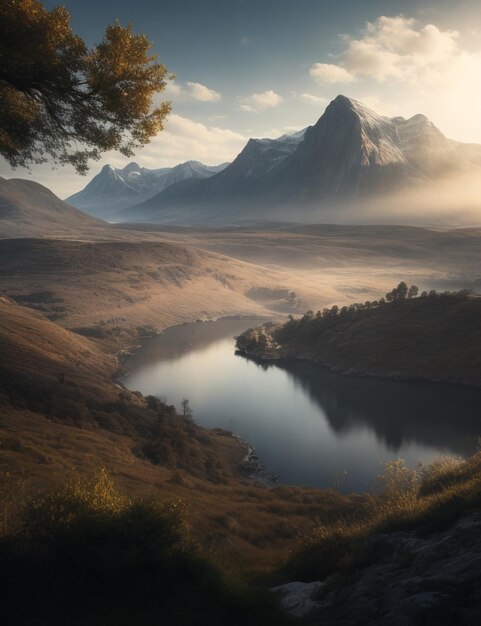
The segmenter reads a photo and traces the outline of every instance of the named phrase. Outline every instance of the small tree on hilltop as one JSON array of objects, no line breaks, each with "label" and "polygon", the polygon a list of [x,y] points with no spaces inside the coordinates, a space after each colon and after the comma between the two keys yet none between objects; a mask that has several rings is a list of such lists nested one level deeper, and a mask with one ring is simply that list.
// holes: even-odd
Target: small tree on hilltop
[{"label": "small tree on hilltop", "polygon": [[184,418],[192,418],[193,412],[192,408],[190,407],[190,403],[188,399],[184,398],[181,403],[182,409],[182,414]]},{"label": "small tree on hilltop", "polygon": [[403,281],[401,281],[396,288],[386,294],[386,299],[388,302],[399,301],[406,299],[408,292],[408,288],[407,284]]},{"label": "small tree on hilltop", "polygon": [[415,285],[411,285],[408,291],[407,296],[410,299],[418,296],[419,290],[417,286]]}]

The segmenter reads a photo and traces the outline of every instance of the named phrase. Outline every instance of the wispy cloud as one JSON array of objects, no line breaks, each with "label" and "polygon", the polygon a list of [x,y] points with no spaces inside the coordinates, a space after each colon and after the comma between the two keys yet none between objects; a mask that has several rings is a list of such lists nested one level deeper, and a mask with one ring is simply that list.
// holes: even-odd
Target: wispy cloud
[{"label": "wispy cloud", "polygon": [[203,102],[218,102],[221,98],[221,94],[212,89],[211,89],[200,83],[196,82],[188,82],[187,85],[189,89],[189,94],[192,99]]},{"label": "wispy cloud", "polygon": [[187,82],[185,86],[179,84],[171,81],[167,84],[166,88],[162,94],[164,98],[170,98],[173,100],[189,100],[203,102],[217,102],[223,97],[220,93],[198,82]]},{"label": "wispy cloud", "polygon": [[272,90],[265,90],[267,91],[252,94],[251,96],[244,98],[240,98],[240,109],[249,112],[257,112],[264,109],[276,107],[283,102],[283,98],[278,94]]},{"label": "wispy cloud", "polygon": [[[169,166],[187,160],[198,160],[210,165],[232,160],[245,144],[247,139],[243,134],[213,125],[209,126],[180,115],[173,114],[169,116],[164,130],[144,148],[136,154],[135,160],[145,167],[156,167]],[[118,167],[126,164],[125,159],[116,153],[111,153],[105,160]]]},{"label": "wispy cloud", "polygon": [[355,81],[355,76],[345,68],[336,64],[320,63],[315,63],[310,69],[310,75],[314,77],[319,84],[349,83]]},{"label": "wispy cloud", "polygon": [[328,99],[323,97],[312,95],[308,93],[303,93],[298,96],[298,99],[308,104],[310,104],[318,106],[323,106],[327,105],[328,101]]}]

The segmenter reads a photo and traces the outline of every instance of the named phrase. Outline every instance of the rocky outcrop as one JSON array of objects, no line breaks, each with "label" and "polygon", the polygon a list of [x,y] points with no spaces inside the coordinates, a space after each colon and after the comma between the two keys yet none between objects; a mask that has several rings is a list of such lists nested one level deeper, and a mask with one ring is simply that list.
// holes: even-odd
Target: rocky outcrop
[{"label": "rocky outcrop", "polygon": [[451,529],[422,538],[411,532],[397,532],[378,536],[373,542],[372,553],[377,556],[372,564],[355,573],[350,580],[341,584],[334,576],[322,581],[306,583],[294,582],[273,589],[283,595],[282,604],[287,611],[297,616],[306,616],[309,624],[323,626],[411,626],[415,625],[462,626],[479,625],[481,616],[481,513],[463,518]]}]

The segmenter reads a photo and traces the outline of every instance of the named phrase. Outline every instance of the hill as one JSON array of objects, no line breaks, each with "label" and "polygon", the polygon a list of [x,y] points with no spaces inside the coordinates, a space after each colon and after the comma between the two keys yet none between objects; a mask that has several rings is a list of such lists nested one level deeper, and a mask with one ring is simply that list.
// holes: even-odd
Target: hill
[{"label": "hill", "polygon": [[[85,477],[101,467],[108,468],[121,492],[130,496],[155,497],[163,503],[182,500],[189,503],[189,526],[211,546],[223,546],[224,555],[232,566],[263,568],[262,559],[266,549],[275,561],[285,554],[300,525],[309,526],[312,514],[343,513],[355,505],[348,497],[311,489],[283,488],[273,491],[255,489],[244,477],[241,465],[247,448],[225,431],[203,429],[154,397],[145,397],[114,382],[118,366],[115,358],[105,353],[95,341],[64,329],[40,313],[19,305],[9,298],[0,297],[0,349],[3,357],[0,366],[0,509],[1,513],[0,534],[4,534],[16,511],[11,502],[18,503],[28,495],[38,496],[50,489],[58,489],[72,472]],[[280,510],[292,511],[279,533],[275,530]],[[267,506],[259,509],[260,500]],[[224,545],[227,535],[229,546]]]},{"label": "hill", "polygon": [[[246,450],[225,431],[205,431],[155,398],[130,392],[111,381],[116,363],[89,340],[62,329],[42,315],[0,297],[0,345],[4,358],[0,367],[1,574],[6,582],[0,592],[5,613],[11,623],[64,623],[66,611],[80,624],[153,623],[161,611],[169,611],[169,624],[275,624],[292,623],[277,609],[275,600],[266,590],[275,580],[285,608],[297,615],[311,611],[307,623],[351,623],[352,611],[375,624],[384,624],[386,611],[394,623],[408,613],[424,624],[434,611],[437,624],[451,625],[453,618],[474,625],[478,613],[480,476],[480,456],[468,461],[444,460],[430,467],[410,471],[397,461],[385,471],[383,493],[341,497],[335,490],[283,487],[272,490],[251,486],[240,478],[238,465]],[[208,616],[213,600],[222,608],[214,621]],[[379,591],[373,592],[373,579],[389,582]],[[107,466],[117,490],[104,469],[92,476],[92,471]]]},{"label": "hill", "polygon": [[387,302],[383,300],[327,309],[314,315],[311,311],[298,320],[293,318],[284,324],[266,324],[260,328],[248,330],[237,339],[237,347],[242,354],[263,360],[300,359],[314,362],[344,374],[380,376],[404,379],[427,379],[464,384],[481,385],[481,332],[479,322],[481,318],[481,297],[464,292],[438,294],[433,291],[420,297],[400,298]]},{"label": "hill", "polygon": [[123,349],[137,341],[138,337],[157,332],[165,326],[200,319],[210,319],[225,315],[270,315],[279,303],[289,311],[298,310],[298,302],[276,302],[276,298],[257,298],[249,290],[254,287],[268,287],[273,284],[280,286],[293,279],[285,273],[160,238],[152,239],[89,241],[50,239],[19,239],[0,240],[0,292],[42,313],[67,328],[103,341],[116,351]]},{"label": "hill", "polygon": [[[427,190],[434,181],[478,170],[481,162],[481,146],[461,144],[448,139],[425,116],[418,114],[407,120],[401,117],[389,118],[379,115],[358,101],[340,95],[332,101],[318,121],[303,133],[272,140],[250,140],[235,160],[224,170],[206,181],[191,181],[173,186],[131,210],[116,215],[119,220],[128,221],[135,214],[137,220],[179,224],[218,223],[237,223],[249,220],[279,220],[303,222],[340,220],[343,210],[355,202],[372,200],[409,189]],[[356,210],[356,221],[368,219],[367,207],[365,213]]]},{"label": "hill", "polygon": [[65,203],[47,188],[37,183],[22,179],[8,179],[0,178],[0,238],[32,236],[55,236],[76,233],[82,229],[103,227],[105,223],[98,219],[88,216]]}]

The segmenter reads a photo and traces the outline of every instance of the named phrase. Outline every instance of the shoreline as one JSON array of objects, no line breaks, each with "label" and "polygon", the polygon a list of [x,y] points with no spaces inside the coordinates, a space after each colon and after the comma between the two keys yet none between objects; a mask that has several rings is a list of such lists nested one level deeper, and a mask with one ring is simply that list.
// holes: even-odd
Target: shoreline
[{"label": "shoreline", "polygon": [[235,439],[246,450],[246,454],[244,458],[238,465],[240,475],[247,474],[247,480],[255,486],[263,486],[272,489],[279,486],[279,475],[273,474],[263,465],[259,462],[259,458],[257,457],[255,447],[245,441],[238,435],[229,431],[225,431],[230,433],[231,437]]},{"label": "shoreline", "polygon": [[236,347],[236,354],[259,364],[272,365],[293,362],[299,362],[304,363],[321,368],[331,373],[345,377],[368,378],[372,379],[389,380],[400,382],[417,383],[432,383],[479,390],[481,389],[481,383],[473,383],[458,381],[452,381],[441,378],[421,377],[415,377],[399,374],[360,372],[329,365],[304,357],[288,356],[276,355],[275,357],[271,356],[262,356],[259,354],[250,354],[247,350]]},{"label": "shoreline", "polygon": [[127,374],[127,371],[123,369],[126,362],[137,354],[142,348],[144,343],[159,336],[172,329],[179,329],[185,326],[208,323],[212,323],[224,320],[236,320],[251,319],[271,321],[273,319],[269,316],[264,316],[253,314],[252,315],[240,314],[234,314],[209,318],[205,319],[198,318],[192,321],[187,321],[162,327],[157,330],[152,329],[152,332],[145,332],[136,338],[140,343],[131,344],[119,350],[113,354],[118,364],[118,368],[113,375],[115,383],[124,386],[118,379],[122,376]]},{"label": "shoreline", "polygon": [[[278,487],[279,476],[272,473],[263,465],[260,462],[257,456],[255,447],[244,440],[237,434],[219,427],[208,428],[199,426],[207,431],[222,431],[237,441],[246,452],[245,457],[237,464],[237,470],[239,479],[243,479],[255,486],[261,486],[271,489]],[[142,342],[131,347],[130,351],[126,349],[120,351],[115,356],[118,363],[118,368],[113,377],[115,384],[130,391],[132,391],[122,383],[121,378],[129,373],[124,367],[128,360],[136,355],[143,346],[144,343],[158,336],[163,334],[170,329],[181,328],[185,326],[208,323],[212,323],[224,320],[264,319],[264,316],[234,314],[215,318],[203,319],[198,318],[194,321],[181,323],[163,327],[159,330],[144,334],[138,339]],[[265,319],[269,320],[272,318],[265,316]]]}]

